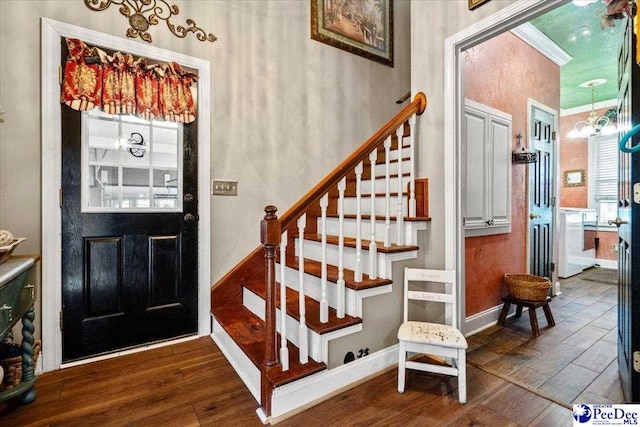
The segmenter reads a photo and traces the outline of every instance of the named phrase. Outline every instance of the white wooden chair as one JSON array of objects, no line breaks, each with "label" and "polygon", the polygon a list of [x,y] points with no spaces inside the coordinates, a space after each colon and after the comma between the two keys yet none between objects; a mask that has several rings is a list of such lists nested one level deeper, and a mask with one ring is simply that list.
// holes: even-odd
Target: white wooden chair
[{"label": "white wooden chair", "polygon": [[[404,269],[404,315],[403,322],[398,331],[399,346],[398,391],[403,394],[405,386],[405,369],[412,369],[449,375],[458,376],[458,397],[460,403],[466,403],[466,350],[468,346],[465,338],[457,327],[455,271],[446,271],[408,268]],[[408,300],[415,300],[445,303],[445,324],[414,321],[408,321]],[[448,366],[407,360],[407,352],[439,356],[452,363]],[[425,282],[444,283],[445,293],[409,290],[409,282]]]}]

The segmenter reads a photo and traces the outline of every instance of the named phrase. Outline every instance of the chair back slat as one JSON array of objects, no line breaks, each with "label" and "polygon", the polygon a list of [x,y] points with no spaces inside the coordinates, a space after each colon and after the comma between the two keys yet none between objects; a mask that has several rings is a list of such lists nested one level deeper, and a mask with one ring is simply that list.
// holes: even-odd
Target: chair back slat
[{"label": "chair back slat", "polygon": [[[442,303],[445,303],[445,322],[457,328],[457,293],[455,275],[455,271],[451,270],[437,270],[413,268],[405,267],[404,274],[404,311],[403,316],[404,322],[408,322],[408,300],[417,300]],[[409,290],[409,282],[424,282],[441,283],[445,284],[443,293],[422,291]]]},{"label": "chair back slat", "polygon": [[452,295],[448,294],[420,291],[408,291],[407,299],[412,300],[416,300],[446,303],[450,304],[455,303],[455,301]]}]

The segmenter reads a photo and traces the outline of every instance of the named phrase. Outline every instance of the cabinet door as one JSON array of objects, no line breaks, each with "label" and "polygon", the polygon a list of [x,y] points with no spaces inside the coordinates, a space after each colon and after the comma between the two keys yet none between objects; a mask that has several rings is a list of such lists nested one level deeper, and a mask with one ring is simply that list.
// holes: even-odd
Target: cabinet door
[{"label": "cabinet door", "polygon": [[465,229],[471,229],[484,228],[487,224],[486,212],[487,184],[486,180],[487,164],[485,160],[485,154],[487,147],[487,114],[468,106],[465,111],[466,137],[466,171],[467,175],[466,196]]},{"label": "cabinet door", "polygon": [[511,198],[511,176],[510,172],[511,168],[511,121],[504,118],[491,115],[490,118],[490,130],[492,150],[491,151],[491,167],[489,167],[491,186],[490,200],[488,204],[489,210],[490,227],[496,228],[503,227],[510,227],[506,230],[501,230],[501,232],[510,232]]},{"label": "cabinet door", "polygon": [[465,228],[468,237],[507,233],[511,231],[510,226],[511,204],[511,116],[482,104],[466,99],[465,114],[465,130],[466,142],[465,146],[466,172]]}]

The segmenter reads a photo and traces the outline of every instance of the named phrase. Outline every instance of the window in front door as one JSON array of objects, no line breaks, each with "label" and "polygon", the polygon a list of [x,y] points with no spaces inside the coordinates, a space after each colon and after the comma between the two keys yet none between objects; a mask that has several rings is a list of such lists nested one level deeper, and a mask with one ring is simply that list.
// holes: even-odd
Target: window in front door
[{"label": "window in front door", "polygon": [[160,121],[149,121],[133,116],[119,116],[109,115],[96,109],[82,113],[82,212],[119,212],[152,211],[169,212],[182,210],[182,124]]}]

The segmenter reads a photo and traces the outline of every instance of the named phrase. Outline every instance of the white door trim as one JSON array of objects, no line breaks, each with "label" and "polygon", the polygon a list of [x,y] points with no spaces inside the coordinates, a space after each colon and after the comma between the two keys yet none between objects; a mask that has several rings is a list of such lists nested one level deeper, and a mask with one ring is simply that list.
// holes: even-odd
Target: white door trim
[{"label": "white door trim", "polygon": [[444,109],[445,113],[444,144],[445,228],[445,269],[456,269],[459,288],[458,311],[460,325],[464,325],[465,301],[464,236],[462,210],[462,192],[461,143],[464,102],[464,60],[463,51],[559,6],[570,2],[570,0],[519,0],[477,23],[445,39],[444,61],[445,69]]},{"label": "white door trim", "polygon": [[210,92],[211,73],[209,61],[173,52],[126,39],[105,34],[42,17],[41,24],[41,112],[42,120],[41,132],[42,154],[42,277],[41,286],[42,316],[42,337],[44,342],[42,358],[44,371],[57,370],[62,364],[62,338],[59,315],[62,305],[61,232],[61,210],[59,206],[59,190],[61,186],[61,122],[60,87],[58,83],[58,73],[61,55],[60,37],[74,37],[93,44],[127,52],[165,62],[173,61],[197,70],[199,75],[197,104],[198,116],[198,215],[202,219],[199,223],[198,252],[198,335],[202,336],[210,334],[210,201],[209,183],[210,179]]}]

